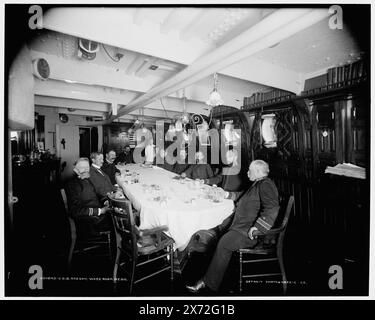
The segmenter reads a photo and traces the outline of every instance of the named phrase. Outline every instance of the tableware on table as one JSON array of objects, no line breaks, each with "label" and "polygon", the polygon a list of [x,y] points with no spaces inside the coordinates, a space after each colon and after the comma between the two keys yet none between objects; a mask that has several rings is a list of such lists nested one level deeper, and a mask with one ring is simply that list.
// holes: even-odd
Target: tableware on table
[{"label": "tableware on table", "polygon": [[222,202],[223,201],[225,197],[225,193],[223,189],[219,188],[214,185],[215,187],[212,188],[212,201],[216,203]]},{"label": "tableware on table", "polygon": [[193,181],[189,181],[188,184],[188,188],[191,190],[195,190],[196,188],[195,182]]}]

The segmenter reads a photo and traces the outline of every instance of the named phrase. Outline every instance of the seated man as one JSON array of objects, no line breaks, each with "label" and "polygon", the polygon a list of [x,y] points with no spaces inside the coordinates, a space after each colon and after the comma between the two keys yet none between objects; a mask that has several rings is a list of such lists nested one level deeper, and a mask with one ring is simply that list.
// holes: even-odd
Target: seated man
[{"label": "seated man", "polygon": [[211,185],[216,185],[222,188],[226,191],[239,191],[243,190],[246,186],[246,182],[245,182],[243,177],[244,173],[240,169],[238,162],[237,163],[238,155],[236,150],[228,150],[226,153],[226,161],[227,165],[223,166],[222,171],[215,175],[210,178],[204,179],[204,183]]},{"label": "seated man", "polygon": [[101,168],[102,171],[109,176],[110,180],[113,185],[117,184],[116,177],[121,175],[120,169],[119,171],[114,163],[114,162],[116,158],[116,152],[113,150],[109,150],[106,154],[106,158]]},{"label": "seated man", "polygon": [[90,170],[90,176],[89,178],[93,185],[99,197],[100,201],[104,201],[109,193],[118,191],[118,187],[116,187],[112,184],[110,179],[107,174],[102,171],[101,168],[103,164],[103,154],[98,152],[93,152],[90,156],[92,163]]},{"label": "seated man", "polygon": [[117,164],[123,165],[127,164],[134,163],[133,159],[133,155],[131,151],[131,149],[129,145],[126,145],[123,152],[121,152],[116,160]]},{"label": "seated man", "polygon": [[202,152],[198,151],[195,155],[196,160],[198,164],[193,164],[186,169],[181,175],[192,179],[207,179],[212,178],[214,174],[210,165],[204,161],[204,156]]},{"label": "seated man", "polygon": [[173,167],[173,172],[180,175],[183,172],[189,167],[189,165],[186,160],[187,153],[186,153],[185,149],[181,149],[183,150],[180,150],[179,156],[176,162]]},{"label": "seated man", "polygon": [[73,178],[68,182],[65,188],[69,210],[69,214],[78,222],[77,227],[83,232],[90,234],[94,234],[101,231],[106,231],[110,229],[111,221],[107,215],[104,214],[109,210],[108,205],[104,205],[104,202],[100,200],[90,179],[90,169],[89,160],[86,158],[79,158],[76,162],[73,170],[75,174]]},{"label": "seated man", "polygon": [[186,287],[189,291],[195,293],[206,287],[213,291],[218,291],[224,275],[230,261],[233,252],[241,248],[255,247],[258,240],[254,235],[254,231],[264,232],[271,229],[277,217],[279,209],[278,192],[274,182],[268,178],[269,168],[267,163],[261,160],[254,160],[249,167],[248,174],[249,180],[254,181],[249,189],[243,192],[226,192],[225,197],[237,201],[235,212],[229,217],[223,221],[223,223],[214,229],[221,237],[218,243],[213,257],[203,279],[199,280],[195,285]]},{"label": "seated man", "polygon": [[164,169],[169,171],[173,171],[175,165],[171,164],[171,160],[170,157],[168,157],[167,151],[163,150],[165,149],[160,149],[158,153],[160,157],[159,161],[163,160],[165,162],[163,163],[157,163],[158,162],[158,158],[155,160],[157,161],[156,163],[158,166]]}]

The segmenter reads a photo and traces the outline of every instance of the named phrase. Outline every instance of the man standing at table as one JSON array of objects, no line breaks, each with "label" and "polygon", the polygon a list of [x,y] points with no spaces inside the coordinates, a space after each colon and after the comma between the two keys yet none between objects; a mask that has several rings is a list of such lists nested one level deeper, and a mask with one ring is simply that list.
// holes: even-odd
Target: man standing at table
[{"label": "man standing at table", "polygon": [[101,168],[102,171],[108,175],[111,181],[112,185],[113,185],[117,184],[116,177],[121,175],[120,169],[119,171],[114,163],[114,162],[116,158],[116,152],[113,150],[109,150],[106,154],[106,158]]},{"label": "man standing at table", "polygon": [[118,191],[118,188],[113,185],[108,175],[101,170],[103,163],[103,154],[98,152],[93,152],[90,156],[92,163],[90,170],[90,180],[94,186],[97,193],[101,201],[107,198],[107,195],[112,192]]},{"label": "man standing at table", "polygon": [[209,289],[213,291],[218,291],[224,275],[229,263],[233,252],[241,248],[255,247],[257,243],[257,239],[254,235],[254,231],[264,232],[271,229],[277,217],[279,209],[278,191],[273,181],[268,178],[269,168],[268,164],[261,160],[255,160],[249,165],[248,176],[253,183],[249,189],[243,192],[225,192],[225,197],[233,200],[237,202],[236,208],[233,214],[229,217],[220,225],[212,230],[219,234],[223,234],[218,243],[213,257],[204,277],[198,281],[195,285],[185,287],[191,292],[196,293],[207,287]]}]

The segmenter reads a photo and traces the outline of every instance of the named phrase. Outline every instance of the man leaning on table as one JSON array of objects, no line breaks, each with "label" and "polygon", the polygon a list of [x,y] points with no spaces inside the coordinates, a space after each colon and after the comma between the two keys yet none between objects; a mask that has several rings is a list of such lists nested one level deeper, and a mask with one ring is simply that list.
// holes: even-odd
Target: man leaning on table
[{"label": "man leaning on table", "polygon": [[255,231],[264,232],[271,229],[277,217],[279,209],[278,191],[273,181],[268,178],[269,168],[268,164],[261,160],[255,160],[249,165],[248,176],[253,183],[245,192],[225,192],[225,198],[236,201],[236,208],[233,214],[229,217],[220,225],[213,229],[207,231],[220,237],[214,255],[206,272],[203,278],[197,281],[194,285],[185,287],[191,292],[196,293],[205,288],[214,291],[218,291],[224,275],[229,263],[233,252],[241,248],[247,248],[256,246],[258,241],[254,234]]}]

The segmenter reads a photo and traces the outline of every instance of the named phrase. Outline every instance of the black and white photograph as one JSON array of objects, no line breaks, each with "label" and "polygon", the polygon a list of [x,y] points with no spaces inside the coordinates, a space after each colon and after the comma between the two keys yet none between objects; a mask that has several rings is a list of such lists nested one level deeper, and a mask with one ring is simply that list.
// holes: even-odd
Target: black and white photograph
[{"label": "black and white photograph", "polygon": [[[3,228],[4,250],[2,255],[5,298],[41,298],[204,299],[356,297],[367,298],[371,296],[371,222],[370,218],[371,144],[370,80],[371,44],[371,5],[367,3],[300,3],[159,3],[71,4],[5,3],[3,7],[4,47],[4,102],[3,123],[4,203]],[[151,314],[157,311],[148,305],[138,313]],[[220,315],[231,314],[223,304]]]}]

